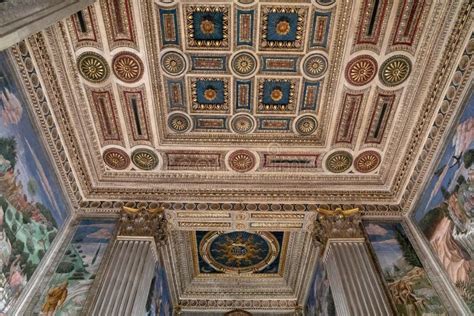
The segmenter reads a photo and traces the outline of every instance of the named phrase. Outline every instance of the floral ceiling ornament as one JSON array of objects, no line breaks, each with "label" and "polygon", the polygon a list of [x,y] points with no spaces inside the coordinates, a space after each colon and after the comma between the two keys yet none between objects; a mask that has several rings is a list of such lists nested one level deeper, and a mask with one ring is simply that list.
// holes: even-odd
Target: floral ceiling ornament
[{"label": "floral ceiling ornament", "polygon": [[337,173],[341,173],[348,170],[351,167],[353,159],[351,154],[345,151],[337,151],[331,154],[330,154],[326,160],[326,167],[330,172]]},{"label": "floral ceiling ornament", "polygon": [[380,80],[387,86],[395,86],[400,84],[404,82],[409,76],[411,72],[411,62],[407,57],[400,55],[389,57],[382,65],[380,69],[379,76]]},{"label": "floral ceiling ornament", "polygon": [[118,78],[122,81],[129,83],[132,83],[140,80],[143,74],[143,64],[138,56],[131,53],[125,52],[123,53],[117,54],[114,58],[112,62],[112,68],[115,75]]},{"label": "floral ceiling ornament", "polygon": [[245,150],[237,150],[229,155],[228,162],[231,169],[235,171],[240,172],[242,173],[247,172],[253,169],[256,163],[256,160],[254,154],[249,151]]},{"label": "floral ceiling ornament", "polygon": [[132,154],[132,158],[131,158],[134,164],[139,168],[143,170],[151,170],[155,169],[158,164],[159,161],[157,156],[152,150],[146,149],[136,149]]},{"label": "floral ceiling ornament", "polygon": [[109,69],[106,61],[103,57],[96,53],[92,52],[88,52],[81,54],[77,60],[77,66],[82,77],[89,81],[94,83],[98,83],[103,81],[107,79],[109,75]]},{"label": "floral ceiling ornament", "polygon": [[362,55],[355,58],[347,64],[345,73],[347,81],[353,85],[357,86],[361,86],[366,84],[373,80],[377,72],[377,68],[378,66],[376,60],[372,57],[368,55]]},{"label": "floral ceiling ornament", "polygon": [[107,166],[117,170],[121,170],[125,169],[129,166],[130,162],[130,159],[128,155],[123,150],[116,148],[112,148],[105,150],[103,154],[103,159]]}]

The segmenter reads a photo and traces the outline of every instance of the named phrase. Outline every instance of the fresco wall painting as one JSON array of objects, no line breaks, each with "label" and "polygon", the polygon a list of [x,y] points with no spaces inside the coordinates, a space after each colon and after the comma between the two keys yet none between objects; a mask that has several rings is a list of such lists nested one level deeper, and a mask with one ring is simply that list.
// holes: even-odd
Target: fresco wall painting
[{"label": "fresco wall painting", "polygon": [[72,239],[66,249],[64,254],[60,259],[58,265],[47,286],[43,293],[40,293],[40,297],[33,310],[33,315],[79,315],[87,298],[88,291],[95,278],[109,243],[113,236],[116,224],[116,220],[110,219],[82,219],[79,223],[76,230],[73,235]]},{"label": "fresco wall painting", "polygon": [[36,130],[29,116],[26,99],[21,90],[9,59],[5,52],[0,52],[0,315],[6,314],[31,278],[41,260],[44,256],[54,239],[58,231],[69,215],[68,208],[63,196],[59,183],[47,154],[42,146]]},{"label": "fresco wall painting", "polygon": [[335,306],[326,270],[324,268],[324,264],[321,260],[317,260],[315,271],[311,283],[307,300],[305,306],[305,315],[312,316],[335,316],[336,314]]},{"label": "fresco wall painting", "polygon": [[157,263],[155,269],[155,273],[150,289],[148,296],[146,307],[146,316],[172,316],[173,307],[165,270],[161,263]]},{"label": "fresco wall painting", "polygon": [[429,180],[413,213],[413,219],[427,240],[433,252],[446,272],[450,280],[469,308],[474,313],[474,188],[474,94],[472,90],[467,104],[457,123],[452,129],[452,135],[448,138],[444,151]]},{"label": "fresco wall painting", "polygon": [[389,291],[389,294],[396,309],[397,315],[447,315],[446,311],[438,295],[433,287],[423,266],[420,260],[408,238],[404,229],[401,223],[393,222],[365,222],[364,227],[366,231],[370,245],[385,282]]}]

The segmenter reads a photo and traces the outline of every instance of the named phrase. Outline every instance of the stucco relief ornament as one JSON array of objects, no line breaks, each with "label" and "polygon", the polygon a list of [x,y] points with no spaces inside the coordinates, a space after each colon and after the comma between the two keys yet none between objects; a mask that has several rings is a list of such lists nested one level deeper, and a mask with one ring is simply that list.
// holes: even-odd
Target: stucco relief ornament
[{"label": "stucco relief ornament", "polygon": [[134,54],[128,53],[120,53],[113,58],[112,65],[113,71],[116,77],[122,81],[129,83],[132,83],[137,81],[142,77],[143,73],[143,64],[138,56]]},{"label": "stucco relief ornament", "polygon": [[233,131],[240,134],[245,134],[250,132],[254,127],[254,122],[250,116],[245,114],[241,115],[238,115],[234,117],[231,124]]},{"label": "stucco relief ornament", "polygon": [[107,166],[117,170],[121,170],[125,169],[129,166],[130,162],[130,158],[128,156],[124,151],[117,148],[112,148],[105,150],[103,154],[103,159]]},{"label": "stucco relief ornament", "polygon": [[154,208],[133,208],[124,206],[120,215],[119,223],[118,236],[134,236],[153,237],[157,245],[162,245],[166,242],[168,233],[168,224],[164,212],[164,208],[160,207]]},{"label": "stucco relief ornament", "polygon": [[353,159],[351,154],[345,151],[337,151],[331,154],[330,154],[326,160],[326,168],[330,171],[334,173],[340,173],[346,171],[351,167],[352,161]]},{"label": "stucco relief ornament", "polygon": [[91,82],[98,83],[106,80],[109,75],[109,69],[106,61],[103,57],[96,53],[92,52],[87,52],[80,55],[77,61],[77,66],[82,77]]},{"label": "stucco relief ornament", "polygon": [[390,86],[395,86],[400,84],[404,82],[409,76],[411,72],[411,62],[407,57],[399,55],[401,56],[394,56],[386,60],[382,65],[379,74],[380,79],[385,85]]},{"label": "stucco relief ornament", "polygon": [[135,165],[139,168],[143,170],[151,170],[155,168],[158,164],[158,158],[156,154],[151,150],[147,149],[138,149],[133,152],[132,156],[132,160]]},{"label": "stucco relief ornament", "polygon": [[255,160],[255,156],[250,152],[246,150],[238,150],[229,155],[228,161],[229,163],[230,168],[234,170],[235,171],[244,173],[249,171],[254,168],[256,162]]},{"label": "stucco relief ornament", "polygon": [[347,64],[345,75],[347,81],[353,85],[357,86],[361,86],[366,84],[373,80],[377,72],[377,64],[376,60],[372,57],[368,55],[363,55],[355,58]]}]

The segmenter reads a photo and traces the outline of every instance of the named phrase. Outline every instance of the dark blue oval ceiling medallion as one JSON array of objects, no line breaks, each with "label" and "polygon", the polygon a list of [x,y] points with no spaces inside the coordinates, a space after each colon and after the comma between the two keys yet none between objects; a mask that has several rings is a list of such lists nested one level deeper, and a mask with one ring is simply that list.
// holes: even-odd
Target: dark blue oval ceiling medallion
[{"label": "dark blue oval ceiling medallion", "polygon": [[218,232],[209,232],[202,240],[200,244],[199,250],[202,257],[207,263],[217,270],[222,272],[239,273],[249,273],[261,271],[275,261],[279,253],[279,243],[273,234],[265,232],[254,233],[244,232],[232,232],[228,233]]}]

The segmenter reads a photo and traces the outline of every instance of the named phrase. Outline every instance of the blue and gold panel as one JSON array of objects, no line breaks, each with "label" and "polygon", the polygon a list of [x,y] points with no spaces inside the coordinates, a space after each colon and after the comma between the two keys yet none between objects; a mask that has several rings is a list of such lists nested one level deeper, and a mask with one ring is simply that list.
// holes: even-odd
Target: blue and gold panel
[{"label": "blue and gold panel", "polygon": [[236,46],[248,46],[252,48],[254,47],[254,43],[255,31],[254,33],[255,25],[255,10],[244,10],[236,9],[236,21],[235,26],[236,42]]},{"label": "blue and gold panel", "polygon": [[170,110],[171,111],[179,109],[185,109],[186,106],[184,90],[185,92],[184,83],[184,82],[180,80],[167,80],[166,88],[166,92],[168,96],[168,103]]},{"label": "blue and gold panel", "polygon": [[187,44],[188,48],[206,48],[221,48],[225,49],[229,47],[229,6],[210,6],[204,5],[200,6],[190,5],[185,8],[186,13],[187,29],[186,28]]},{"label": "blue and gold panel", "polygon": [[331,22],[331,18],[332,12],[327,12],[315,11],[312,16],[312,26],[310,36],[309,44],[309,48],[314,49],[323,49],[328,50],[328,39],[330,31]]},{"label": "blue and gold panel", "polygon": [[287,113],[295,111],[295,99],[296,95],[297,79],[259,79],[259,89],[258,106],[257,111],[261,113]]},{"label": "blue and gold panel", "polygon": [[192,112],[199,112],[216,113],[229,112],[229,78],[215,78],[217,77],[210,78],[200,77],[198,78],[191,78],[190,82],[192,97]]},{"label": "blue and gold panel", "polygon": [[284,261],[282,254],[286,249],[285,237],[283,232],[258,232],[254,233],[246,232],[202,232],[198,231],[195,236],[196,242],[197,255],[195,259],[199,273],[244,273],[277,274],[283,269]]},{"label": "blue and gold panel", "polygon": [[222,117],[200,116],[195,116],[193,117],[194,123],[194,130],[203,132],[206,131],[227,131],[227,117]]},{"label": "blue and gold panel", "polygon": [[289,7],[284,7],[262,6],[261,11],[261,25],[260,48],[264,50],[266,49],[303,50],[304,46],[304,33],[306,21],[307,8]]},{"label": "blue and gold panel", "polygon": [[235,109],[237,111],[252,111],[253,91],[253,84],[251,80],[235,80],[235,93],[234,97]]},{"label": "blue and gold panel", "polygon": [[290,131],[291,121],[293,121],[289,118],[283,117],[285,118],[271,118],[266,117],[262,118],[258,118],[257,131],[262,132],[288,132]]},{"label": "blue and gold panel", "polygon": [[225,72],[227,69],[227,56],[213,56],[208,54],[204,55],[197,54],[193,54],[190,56],[191,62],[191,72]]},{"label": "blue and gold panel", "polygon": [[297,56],[293,57],[283,56],[275,56],[269,55],[271,56],[261,56],[261,73],[287,73],[296,74],[298,70],[298,66],[301,58]]},{"label": "blue and gold panel", "polygon": [[300,108],[301,111],[315,111],[317,108],[319,100],[320,89],[321,87],[321,82],[319,81],[313,82],[309,81],[305,81],[303,85]]},{"label": "blue and gold panel", "polygon": [[180,44],[179,31],[179,23],[177,17],[177,9],[173,8],[169,9],[164,9],[160,8],[159,11],[160,33],[162,47],[172,46]]}]

